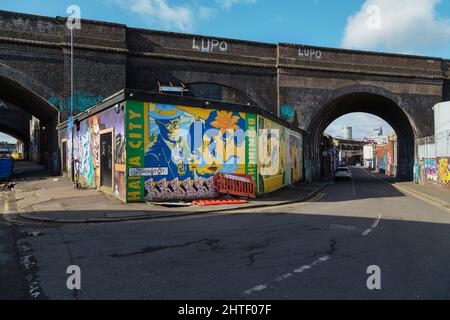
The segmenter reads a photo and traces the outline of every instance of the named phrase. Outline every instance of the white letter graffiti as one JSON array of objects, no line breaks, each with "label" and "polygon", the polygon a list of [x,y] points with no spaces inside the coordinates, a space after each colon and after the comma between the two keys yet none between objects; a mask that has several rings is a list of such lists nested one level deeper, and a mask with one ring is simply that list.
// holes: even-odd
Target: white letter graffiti
[{"label": "white letter graffiti", "polygon": [[309,58],[309,60],[311,60],[315,59],[320,60],[322,56],[322,54],[321,50],[317,50],[312,48],[300,48],[299,51],[298,55],[301,57]]},{"label": "white letter graffiti", "polygon": [[192,49],[198,51],[204,52],[211,53],[218,50],[222,52],[226,52],[228,48],[228,44],[224,41],[220,41],[216,39],[211,39],[213,40],[201,38],[201,46],[200,43],[200,39],[197,44],[197,39],[193,37],[193,42]]}]

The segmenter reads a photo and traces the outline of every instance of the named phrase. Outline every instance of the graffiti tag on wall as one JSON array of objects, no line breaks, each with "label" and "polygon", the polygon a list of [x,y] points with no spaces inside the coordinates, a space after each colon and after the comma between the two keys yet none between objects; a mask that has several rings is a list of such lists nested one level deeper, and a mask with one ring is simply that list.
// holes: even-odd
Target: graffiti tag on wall
[{"label": "graffiti tag on wall", "polygon": [[197,39],[194,36],[193,40],[192,49],[198,51],[211,53],[215,51],[224,52],[228,51],[228,45],[226,41],[222,41],[215,39],[208,39],[202,38],[201,40]]},{"label": "graffiti tag on wall", "polygon": [[280,107],[280,113],[282,117],[283,117],[289,121],[293,121],[295,116],[295,112],[294,108],[290,105],[284,105]]},{"label": "graffiti tag on wall", "polygon": [[425,159],[424,162],[424,168],[425,180],[426,182],[435,184],[439,182],[439,172],[435,159]]},{"label": "graffiti tag on wall", "polygon": [[299,57],[304,58],[311,60],[320,60],[322,57],[322,51],[318,49],[308,48],[299,48],[298,55]]},{"label": "graffiti tag on wall", "polygon": [[[73,110],[75,114],[82,112],[88,109],[94,105],[102,101],[102,97],[99,95],[95,95],[88,92],[78,90],[74,92]],[[69,114],[71,110],[71,96],[65,98],[61,98],[51,97],[48,102],[58,108],[61,113],[65,114]]]},{"label": "graffiti tag on wall", "polygon": [[116,113],[113,108],[105,111],[81,121],[78,131],[78,126],[73,126],[74,136],[73,146],[72,143],[72,127],[68,125],[67,134],[67,156],[69,173],[71,169],[72,149],[75,162],[74,173],[79,176],[80,182],[94,188],[100,188],[101,184],[100,177],[100,139],[101,131],[107,129],[113,129],[115,138],[114,153],[114,164],[115,168],[114,191],[117,196],[123,199],[125,198],[125,177],[124,173],[118,172],[117,167],[125,166],[125,147],[124,130],[123,115]]},{"label": "graffiti tag on wall", "polygon": [[33,33],[31,32],[49,33],[53,33],[57,32],[57,25],[56,25],[50,21],[32,19],[20,17],[13,16],[9,17],[0,16],[0,29],[24,32],[28,32]]},{"label": "graffiti tag on wall", "polygon": [[449,158],[442,158],[440,159],[439,160],[439,174],[440,182],[442,186],[448,186],[450,183],[450,167]]}]

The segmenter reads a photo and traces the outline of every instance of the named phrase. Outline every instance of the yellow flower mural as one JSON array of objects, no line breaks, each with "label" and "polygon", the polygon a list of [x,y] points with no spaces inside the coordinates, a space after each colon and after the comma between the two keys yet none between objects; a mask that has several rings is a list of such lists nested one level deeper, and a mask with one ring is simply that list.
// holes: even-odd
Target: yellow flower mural
[{"label": "yellow flower mural", "polygon": [[450,166],[448,157],[443,159],[440,159],[439,162],[440,176],[441,184],[445,186],[449,184],[450,182]]},{"label": "yellow flower mural", "polygon": [[233,112],[222,111],[218,111],[216,119],[212,122],[211,121],[211,126],[215,127],[215,128],[219,129],[222,134],[225,134],[227,130],[237,130],[240,128],[237,124],[239,120],[239,116],[233,116]]}]

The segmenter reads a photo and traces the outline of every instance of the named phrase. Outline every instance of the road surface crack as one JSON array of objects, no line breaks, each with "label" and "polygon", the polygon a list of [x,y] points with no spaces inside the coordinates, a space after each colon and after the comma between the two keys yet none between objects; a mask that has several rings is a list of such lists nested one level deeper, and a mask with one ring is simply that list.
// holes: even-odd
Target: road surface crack
[{"label": "road surface crack", "polygon": [[246,265],[250,267],[251,266],[254,264],[255,260],[255,258],[256,256],[264,254],[264,252],[257,252],[253,253],[247,256],[243,257],[243,259],[249,259],[249,261]]},{"label": "road surface crack", "polygon": [[188,242],[181,244],[162,246],[149,246],[135,252],[124,254],[114,254],[108,255],[109,257],[116,258],[120,258],[127,257],[144,254],[170,249],[187,247],[193,245],[204,243],[206,245],[210,246],[213,250],[217,250],[218,249],[217,244],[220,240],[210,239],[203,239],[201,240],[200,240]]}]

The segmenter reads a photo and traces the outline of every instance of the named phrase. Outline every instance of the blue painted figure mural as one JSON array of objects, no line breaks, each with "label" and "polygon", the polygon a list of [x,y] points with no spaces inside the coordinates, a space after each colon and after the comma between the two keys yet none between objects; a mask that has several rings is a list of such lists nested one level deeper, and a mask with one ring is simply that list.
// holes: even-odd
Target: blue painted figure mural
[{"label": "blue painted figure mural", "polygon": [[217,173],[245,173],[245,134],[246,122],[244,113],[158,104],[149,104],[148,121],[148,138],[144,160],[146,169],[153,170],[157,175],[149,174],[145,184],[146,190],[146,199],[159,200],[176,196],[180,198],[196,198],[209,197],[215,194],[213,179]]}]

